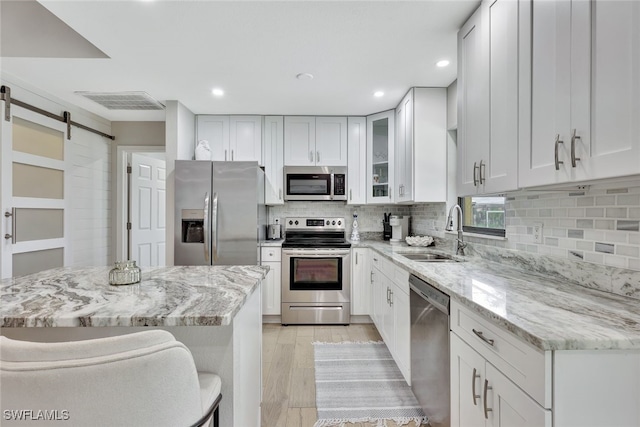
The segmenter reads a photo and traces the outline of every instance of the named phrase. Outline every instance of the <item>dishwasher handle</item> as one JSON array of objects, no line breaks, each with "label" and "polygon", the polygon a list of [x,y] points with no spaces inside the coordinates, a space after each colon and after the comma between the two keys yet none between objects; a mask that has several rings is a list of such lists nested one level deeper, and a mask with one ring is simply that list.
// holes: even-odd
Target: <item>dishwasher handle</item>
[{"label": "dishwasher handle", "polygon": [[449,303],[450,299],[448,295],[438,290],[434,287],[426,282],[411,274],[409,281],[410,289],[416,293],[416,294],[430,303],[440,311],[448,315],[450,314]]}]

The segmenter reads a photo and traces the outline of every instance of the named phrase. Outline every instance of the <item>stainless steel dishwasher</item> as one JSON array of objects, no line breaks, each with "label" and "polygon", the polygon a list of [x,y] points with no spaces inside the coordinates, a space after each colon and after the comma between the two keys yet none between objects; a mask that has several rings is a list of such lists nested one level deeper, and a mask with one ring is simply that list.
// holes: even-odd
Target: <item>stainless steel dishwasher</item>
[{"label": "stainless steel dishwasher", "polygon": [[409,281],[410,287],[411,348],[411,382],[413,392],[423,410],[429,419],[430,427],[450,427],[450,370],[449,347],[449,296],[438,290],[426,282],[411,274]]}]

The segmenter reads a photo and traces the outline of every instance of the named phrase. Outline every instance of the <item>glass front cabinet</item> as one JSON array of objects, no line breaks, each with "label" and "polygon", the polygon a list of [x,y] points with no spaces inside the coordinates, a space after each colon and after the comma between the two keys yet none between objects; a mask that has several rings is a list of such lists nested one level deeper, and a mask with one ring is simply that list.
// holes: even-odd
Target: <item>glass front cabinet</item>
[{"label": "glass front cabinet", "polygon": [[367,195],[366,199],[368,204],[385,203],[389,203],[393,201],[393,194],[392,194],[394,171],[394,110],[389,110],[369,116],[367,118]]}]

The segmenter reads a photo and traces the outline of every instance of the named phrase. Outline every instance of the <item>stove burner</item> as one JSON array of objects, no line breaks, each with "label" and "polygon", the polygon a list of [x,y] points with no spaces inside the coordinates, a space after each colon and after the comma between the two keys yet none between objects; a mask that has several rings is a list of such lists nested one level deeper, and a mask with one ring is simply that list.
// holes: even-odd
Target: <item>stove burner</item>
[{"label": "stove burner", "polygon": [[287,218],[285,221],[286,226],[285,239],[282,245],[283,248],[350,248],[351,244],[345,239],[345,222],[344,218]]}]

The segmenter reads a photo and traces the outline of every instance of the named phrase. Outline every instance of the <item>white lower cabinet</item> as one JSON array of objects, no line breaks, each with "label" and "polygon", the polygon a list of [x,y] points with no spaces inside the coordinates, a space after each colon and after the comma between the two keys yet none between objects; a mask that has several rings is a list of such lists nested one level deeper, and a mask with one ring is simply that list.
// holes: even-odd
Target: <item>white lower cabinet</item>
[{"label": "white lower cabinet", "polygon": [[406,286],[389,277],[394,277],[395,270],[404,271],[375,253],[371,257],[371,269],[373,300],[372,312],[371,316],[379,332],[408,384],[410,385],[410,307],[408,289],[408,274],[398,273],[400,280],[406,277]]},{"label": "white lower cabinet", "polygon": [[351,303],[351,315],[370,315],[370,306],[372,287],[370,275],[371,269],[369,259],[369,249],[365,248],[351,248],[351,294],[350,299]]},{"label": "white lower cabinet", "polygon": [[455,301],[451,301],[450,336],[451,364],[451,427],[495,426],[508,427],[530,426],[541,427],[599,427],[603,426],[636,427],[640,425],[640,413],[638,407],[640,400],[640,350],[541,350]]},{"label": "white lower cabinet", "polygon": [[395,360],[408,383],[410,384],[410,372],[411,356],[410,345],[411,341],[410,332],[410,308],[409,295],[403,291],[396,285],[391,295],[394,320],[395,354]]},{"label": "white lower cabinet", "polygon": [[262,285],[262,315],[281,315],[281,247],[263,247],[261,250],[261,265],[271,267]]},{"label": "white lower cabinet", "polygon": [[487,426],[516,427],[534,426],[539,427],[551,427],[551,411],[543,408],[510,380],[455,334],[451,333],[451,388],[452,426],[467,427],[483,427]]}]

